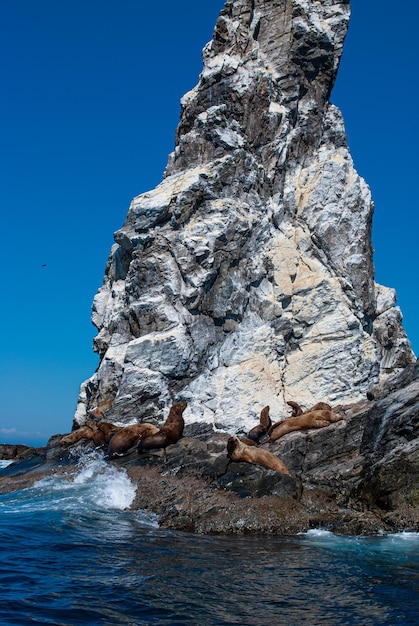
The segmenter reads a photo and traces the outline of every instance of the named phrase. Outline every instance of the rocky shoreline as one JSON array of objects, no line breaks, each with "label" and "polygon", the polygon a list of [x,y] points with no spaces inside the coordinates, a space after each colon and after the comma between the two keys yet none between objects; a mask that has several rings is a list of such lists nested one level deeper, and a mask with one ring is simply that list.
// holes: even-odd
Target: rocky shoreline
[{"label": "rocky shoreline", "polygon": [[[290,535],[320,526],[346,535],[419,530],[419,440],[418,435],[419,367],[405,333],[394,290],[375,283],[371,237],[373,205],[369,188],[356,172],[348,148],[342,115],[329,99],[336,78],[350,14],[349,1],[313,2],[227,0],[216,23],[213,38],[203,50],[204,66],[197,85],[182,98],[181,120],[162,183],[133,199],[123,226],[115,234],[103,282],[93,302],[92,321],[99,331],[93,345],[101,360],[98,369],[81,387],[73,428],[106,421],[119,427],[136,421],[157,426],[173,403],[187,403],[186,427],[177,443],[167,446],[167,461],[161,451],[135,452],[107,461],[126,470],[138,489],[132,507],[156,513],[161,527],[204,533],[257,533]],[[228,437],[246,435],[264,405],[269,405],[275,421],[287,412],[289,399],[309,408],[319,401],[331,402],[340,421],[287,434],[276,441],[263,442],[258,446],[278,458],[289,474],[246,462],[231,461],[227,454]],[[84,450],[99,444],[87,439],[75,443],[56,434],[45,448],[0,445],[0,458],[15,460],[0,472],[0,494],[28,487],[48,473],[75,473]]]},{"label": "rocky shoreline", "polygon": [[[139,455],[136,451],[108,461],[126,470],[130,478],[138,487],[131,509],[143,509],[158,515],[160,527],[203,533],[220,533],[241,534],[256,533],[290,535],[320,527],[344,534],[370,534],[380,532],[419,531],[419,449],[418,426],[419,402],[419,366],[417,362],[372,391],[364,402],[338,407],[344,419],[325,428],[291,433],[273,443],[266,443],[261,446],[279,457],[290,471],[291,477],[253,464],[232,462],[227,456],[226,449],[229,433],[217,432],[208,424],[187,424],[182,439],[167,448],[167,462],[161,450]],[[66,449],[59,445],[60,435],[52,437],[45,448],[30,448],[23,446],[0,446],[0,458],[10,458],[14,454],[15,463],[0,471],[0,494],[28,487],[43,476],[53,473],[77,471],[78,454],[90,444],[83,442]]]}]

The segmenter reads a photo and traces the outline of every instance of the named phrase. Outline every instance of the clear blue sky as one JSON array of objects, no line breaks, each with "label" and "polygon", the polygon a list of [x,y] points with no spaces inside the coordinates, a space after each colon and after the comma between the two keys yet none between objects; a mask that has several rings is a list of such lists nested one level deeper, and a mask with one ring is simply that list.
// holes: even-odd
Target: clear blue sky
[{"label": "clear blue sky", "polygon": [[[1,168],[0,185],[2,236],[1,255],[2,281],[0,381],[0,442],[17,442],[42,445],[51,434],[70,431],[80,383],[94,372],[99,361],[91,349],[95,330],[90,321],[91,302],[101,284],[114,230],[122,226],[131,198],[158,185],[173,145],[182,95],[195,85],[202,67],[201,50],[210,37],[223,0],[161,0],[152,4],[129,0],[4,0],[0,3],[1,91]],[[337,83],[331,99],[343,112],[355,166],[371,187],[376,207],[373,238],[377,281],[396,288],[408,335],[419,353],[419,333],[416,320],[418,204],[416,195],[418,128],[418,73],[417,28],[419,13],[417,0],[396,4],[392,1],[352,0],[352,18]]]}]

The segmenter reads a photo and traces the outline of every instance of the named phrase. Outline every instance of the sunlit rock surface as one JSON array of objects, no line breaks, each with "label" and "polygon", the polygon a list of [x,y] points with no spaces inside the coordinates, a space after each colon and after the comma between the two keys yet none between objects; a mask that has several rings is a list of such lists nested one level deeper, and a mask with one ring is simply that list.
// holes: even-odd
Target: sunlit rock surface
[{"label": "sunlit rock surface", "polygon": [[174,400],[187,400],[190,421],[204,421],[233,433],[254,425],[262,407],[269,403],[274,421],[287,413],[286,399],[296,400],[305,408],[319,400],[337,404],[365,399],[368,388],[409,364],[414,358],[403,328],[394,290],[375,284],[371,242],[373,204],[368,186],[355,170],[348,148],[341,112],[328,101],[338,68],[350,12],[349,2],[304,0],[228,0],[217,21],[213,38],[203,51],[204,67],[197,86],[184,96],[174,152],[170,156],[163,182],[156,188],[133,199],[124,226],[116,232],[103,283],[93,302],[93,321],[99,331],[94,345],[101,358],[97,372],[82,385],[74,423],[80,424],[91,415],[122,423],[159,419]]}]

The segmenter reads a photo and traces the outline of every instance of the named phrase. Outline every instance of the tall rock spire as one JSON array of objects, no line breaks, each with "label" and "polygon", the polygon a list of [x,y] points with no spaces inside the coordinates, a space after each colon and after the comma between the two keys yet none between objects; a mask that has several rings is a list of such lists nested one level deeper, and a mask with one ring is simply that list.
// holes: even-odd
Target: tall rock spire
[{"label": "tall rock spire", "polygon": [[82,385],[75,421],[80,424],[90,414],[126,423],[157,415],[177,398],[187,400],[193,420],[204,420],[236,432],[253,424],[263,406],[269,403],[273,415],[284,415],[286,399],[298,400],[303,406],[321,399],[332,403],[359,400],[380,377],[406,365],[414,358],[403,329],[394,291],[375,284],[371,243],[372,203],[369,188],[356,172],[349,153],[341,113],[328,101],[338,68],[350,12],[349,1],[325,0],[228,0],[216,23],[212,41],[203,49],[204,67],[197,86],[184,96],[174,152],[170,156],[163,182],[156,188],[133,199],[124,226],[116,232],[103,283],[94,301],[92,318],[99,331],[94,343],[101,360],[97,372]]}]

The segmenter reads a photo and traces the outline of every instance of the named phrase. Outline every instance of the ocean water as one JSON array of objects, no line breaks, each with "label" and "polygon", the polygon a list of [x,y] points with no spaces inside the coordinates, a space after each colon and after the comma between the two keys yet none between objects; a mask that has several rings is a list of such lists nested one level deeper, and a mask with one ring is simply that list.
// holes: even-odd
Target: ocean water
[{"label": "ocean water", "polygon": [[411,533],[365,537],[346,537],[319,530],[291,538],[272,536],[202,536],[159,529],[157,517],[140,511],[127,511],[136,491],[125,472],[106,463],[98,452],[80,458],[75,476],[49,477],[38,482],[32,488],[0,496],[0,625],[53,624],[58,626],[83,625],[187,625],[196,626],[237,624],[255,626],[415,625],[419,624],[419,534]]}]

